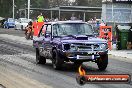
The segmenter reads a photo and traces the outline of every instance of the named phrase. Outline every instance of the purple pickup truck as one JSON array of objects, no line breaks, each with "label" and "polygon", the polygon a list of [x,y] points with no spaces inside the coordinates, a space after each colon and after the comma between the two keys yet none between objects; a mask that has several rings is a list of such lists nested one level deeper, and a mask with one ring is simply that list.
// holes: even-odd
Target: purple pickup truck
[{"label": "purple pickup truck", "polygon": [[[40,30],[40,31],[37,37],[33,39],[33,45],[36,50],[36,62],[39,64],[44,64],[46,63],[46,59],[50,59],[52,62],[54,70],[55,69],[60,69],[64,63],[71,62],[73,62],[76,66],[80,66],[83,62],[86,62],[91,61],[97,63],[99,70],[105,70],[108,64],[108,48],[107,41],[103,39],[96,37],[93,29],[91,25],[85,22],[79,21],[58,21],[56,22],[49,22],[44,24]],[[43,31],[44,30],[46,31]]]}]

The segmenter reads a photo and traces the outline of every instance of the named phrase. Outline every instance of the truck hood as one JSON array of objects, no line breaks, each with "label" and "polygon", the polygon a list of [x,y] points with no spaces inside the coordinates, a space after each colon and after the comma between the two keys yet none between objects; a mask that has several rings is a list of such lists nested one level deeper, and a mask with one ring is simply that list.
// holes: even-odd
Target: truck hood
[{"label": "truck hood", "polygon": [[58,42],[65,43],[86,43],[91,44],[89,43],[93,44],[94,42],[94,44],[103,43],[107,43],[107,40],[102,39],[95,37],[88,36],[84,35],[76,35],[78,36],[75,35],[73,36],[69,36],[58,38],[55,39],[56,43],[58,40]]}]

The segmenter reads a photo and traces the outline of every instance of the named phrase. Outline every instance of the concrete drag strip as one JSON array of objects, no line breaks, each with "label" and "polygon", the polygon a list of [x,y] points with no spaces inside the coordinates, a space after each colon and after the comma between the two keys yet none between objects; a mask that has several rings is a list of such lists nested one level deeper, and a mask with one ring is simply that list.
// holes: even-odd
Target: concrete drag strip
[{"label": "concrete drag strip", "polygon": [[[72,85],[74,84],[69,83],[64,79],[68,78],[70,80],[71,79],[72,81],[73,79],[76,84],[77,84],[74,78],[72,78],[68,76],[64,77],[63,75],[57,72],[52,71],[52,70],[45,69],[39,66],[38,66],[35,64],[31,62],[27,61],[24,60],[19,57],[16,56],[18,55],[0,55],[1,56],[0,59],[1,60],[4,62],[9,63],[7,64],[12,64],[20,67],[24,69],[22,70],[28,70],[29,71],[36,72],[38,74],[43,74],[45,77],[45,79],[50,81],[51,80],[57,80],[52,83],[56,83],[57,82],[58,83],[66,81],[64,82],[68,84],[66,85],[64,86]],[[53,73],[54,72],[54,74],[50,74],[48,73]],[[27,88],[29,87],[25,87],[23,88]],[[59,76],[57,75],[59,74]],[[61,86],[60,88],[62,88]],[[41,69],[43,70],[40,70]]]},{"label": "concrete drag strip", "polygon": [[[7,40],[12,42],[20,43],[20,44],[24,44],[24,45],[32,46],[33,43],[32,40],[26,40],[25,37],[15,36],[14,35],[8,35],[8,34],[0,34],[0,38],[4,39],[4,40]],[[121,61],[130,62],[132,63],[132,54],[131,53],[127,53],[124,50],[123,52],[120,52],[120,51],[114,51],[113,49],[112,51],[109,51],[109,53],[108,53],[110,57],[112,57],[113,59],[116,59]],[[35,39],[36,37],[34,37]],[[132,52],[130,51],[130,52]],[[126,53],[126,54],[125,54]]]},{"label": "concrete drag strip", "polygon": [[7,88],[53,88],[50,86],[48,86],[41,83],[37,81],[24,76],[14,72],[6,68],[7,67],[0,66],[0,84],[1,84]]},{"label": "concrete drag strip", "polygon": [[12,35],[4,34],[0,34],[0,38],[7,39],[11,40],[18,43],[28,45],[32,45],[33,44],[32,40],[28,40],[28,42],[25,38],[25,37],[16,36]]},{"label": "concrete drag strip", "polygon": [[[131,88],[132,86],[128,84],[120,84],[122,85],[116,84],[106,84],[108,85],[102,84],[88,84],[83,86],[79,86],[76,81],[75,76],[76,78],[76,72],[69,69],[70,70],[59,71],[53,70],[52,66],[51,61],[47,63],[44,65],[40,65],[36,64],[35,59],[35,53],[32,46],[32,40],[27,40],[23,37],[16,36],[12,35],[4,34],[0,34],[0,38],[1,42],[0,47],[1,47],[0,58],[0,84],[1,84],[7,88],[49,88],[47,87],[51,88],[51,86],[55,88]],[[130,72],[129,70],[131,67],[131,65],[127,65],[125,62],[121,62],[121,64],[119,64],[117,65],[114,61],[112,57],[112,64],[111,62],[108,68],[110,68],[104,72],[101,73],[105,73],[126,73],[126,72],[131,74],[132,73],[130,69]],[[96,70],[92,70],[94,66],[90,67],[92,68],[88,67],[87,71],[93,73],[100,73],[100,72]],[[118,60],[116,61],[119,61],[118,63],[121,61]],[[6,54],[2,54],[5,53],[6,51]],[[90,66],[89,63],[88,66]],[[15,53],[10,53],[13,52]],[[4,67],[3,65],[4,63]]]},{"label": "concrete drag strip", "polygon": [[[0,65],[0,84],[6,87],[7,88],[53,88],[50,86],[48,86],[37,81],[27,77],[19,74],[16,72],[14,72],[14,71],[7,68],[5,67],[7,66],[4,66]],[[30,40],[27,41],[24,37],[15,36],[6,34],[0,34],[0,38],[4,40],[15,42],[20,44],[31,45],[32,45],[32,41]],[[16,54],[18,55],[0,55],[0,60],[3,60],[1,59],[5,60],[10,61],[14,63],[19,63],[17,64],[21,65],[21,63],[26,63],[24,65],[28,67],[28,66],[32,64],[32,63],[22,60],[21,61],[21,62],[20,64],[18,59],[14,59],[12,58],[17,58],[19,55],[21,58],[21,54]],[[3,46],[3,50],[4,49],[6,49],[7,47],[8,51],[12,48],[3,44],[1,44],[1,49]],[[14,48],[11,50],[12,52],[17,50],[18,51],[22,51],[20,50],[15,47],[16,50],[14,50]],[[27,56],[27,54],[22,54],[22,56],[25,55]],[[31,58],[33,59],[34,57],[32,56]],[[5,45],[5,48],[4,47]]]},{"label": "concrete drag strip", "polygon": [[109,54],[109,58],[110,58],[121,61],[125,62],[132,63],[132,58],[128,58],[119,56],[114,56],[116,55]]}]

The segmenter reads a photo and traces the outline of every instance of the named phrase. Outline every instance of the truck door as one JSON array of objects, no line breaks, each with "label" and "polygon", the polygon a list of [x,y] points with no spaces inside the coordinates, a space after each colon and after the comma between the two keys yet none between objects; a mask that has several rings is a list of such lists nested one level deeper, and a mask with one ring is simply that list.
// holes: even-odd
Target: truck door
[{"label": "truck door", "polygon": [[[46,58],[52,58],[52,47],[51,34],[51,25],[49,24],[48,23],[42,31],[45,32],[45,36],[43,37],[45,37],[43,41],[42,45],[44,48],[44,52],[43,53]],[[45,29],[46,29],[46,30],[45,31]]]}]

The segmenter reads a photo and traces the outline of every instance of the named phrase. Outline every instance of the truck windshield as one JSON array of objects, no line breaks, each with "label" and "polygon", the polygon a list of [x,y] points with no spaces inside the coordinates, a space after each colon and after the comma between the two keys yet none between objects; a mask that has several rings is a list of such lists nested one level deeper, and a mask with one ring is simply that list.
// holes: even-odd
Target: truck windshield
[{"label": "truck windshield", "polygon": [[53,35],[56,36],[61,36],[74,35],[93,35],[92,26],[88,24],[84,23],[66,23],[62,24],[58,24],[57,27],[56,26],[54,30],[53,28]]}]

